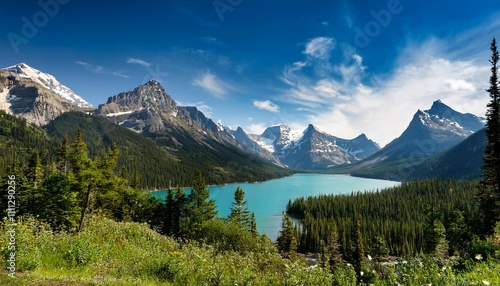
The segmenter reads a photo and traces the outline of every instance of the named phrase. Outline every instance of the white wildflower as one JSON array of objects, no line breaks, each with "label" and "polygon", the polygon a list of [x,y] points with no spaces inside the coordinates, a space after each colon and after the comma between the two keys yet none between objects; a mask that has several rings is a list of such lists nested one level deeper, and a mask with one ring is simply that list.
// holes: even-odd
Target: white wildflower
[{"label": "white wildflower", "polygon": [[482,260],[483,258],[481,254],[476,254],[475,259],[478,260]]},{"label": "white wildflower", "polygon": [[484,280],[482,280],[483,285],[490,285],[490,283],[488,281]]}]

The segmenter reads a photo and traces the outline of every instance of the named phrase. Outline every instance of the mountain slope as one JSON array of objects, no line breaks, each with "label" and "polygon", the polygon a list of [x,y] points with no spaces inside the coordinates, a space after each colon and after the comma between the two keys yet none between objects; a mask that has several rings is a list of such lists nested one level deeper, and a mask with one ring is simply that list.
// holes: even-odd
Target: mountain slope
[{"label": "mountain slope", "polygon": [[[280,125],[267,128],[259,137],[256,142],[263,148],[273,153],[276,158],[281,162],[287,166],[294,169],[322,169],[344,164],[350,164],[358,161],[372,154],[380,149],[378,145],[369,139],[363,134],[354,139],[349,140],[330,135],[321,131],[311,124],[303,131],[300,137],[286,125]],[[254,140],[247,136],[246,140]]]},{"label": "mountain slope", "polygon": [[456,145],[475,132],[484,127],[484,119],[471,114],[462,114],[452,109],[440,101],[435,101],[430,109],[425,111],[418,110],[415,114],[407,129],[403,132],[401,136],[394,140],[378,152],[362,161],[345,168],[349,172],[356,175],[398,180],[407,178],[411,178],[413,171],[413,166],[422,162],[431,156],[444,151]]},{"label": "mountain slope", "polygon": [[55,77],[49,74],[40,71],[31,67],[24,63],[19,64],[1,69],[10,73],[11,74],[15,74],[20,77],[25,79],[29,79],[43,87],[59,95],[73,104],[83,108],[92,108],[93,106],[81,97],[77,95],[69,88],[60,83]]},{"label": "mountain slope", "polygon": [[89,109],[74,104],[79,98],[70,98],[72,102],[55,91],[66,92],[68,98],[70,96],[65,87],[61,85],[51,76],[40,72],[24,64],[8,68],[8,70],[0,70],[0,109],[4,110],[9,113],[25,118],[30,122],[42,126],[47,124],[62,113],[70,111],[84,111]]},{"label": "mountain slope", "polygon": [[472,180],[477,179],[481,176],[483,172],[482,168],[484,164],[483,158],[484,154],[484,149],[487,144],[485,129],[483,128],[470,136],[460,143],[446,151],[431,157],[414,167],[413,176],[411,177],[418,179],[430,178],[455,179],[465,179]]},{"label": "mountain slope", "polygon": [[201,148],[186,134],[174,134],[179,138],[185,135],[185,141],[179,140],[184,147],[178,150],[167,145],[157,144],[162,142],[153,137],[147,137],[115,124],[103,117],[98,117],[76,112],[69,112],[62,115],[46,126],[47,133],[59,141],[67,134],[74,134],[75,128],[79,128],[83,131],[91,156],[102,156],[115,143],[120,149],[121,153],[118,169],[125,166],[130,175],[135,171],[141,174],[142,186],[148,189],[164,189],[170,186],[187,186],[191,184],[197,170],[201,170],[210,184],[222,184],[240,181],[255,181],[269,179],[289,175],[290,172],[276,167],[259,159],[237,150],[213,143],[216,151],[205,148]]},{"label": "mountain slope", "polygon": [[211,176],[218,184],[237,181],[241,179],[251,181],[261,180],[285,175],[290,173],[246,151],[225,128],[208,118],[195,107],[180,107],[164,90],[159,82],[152,80],[130,91],[118,94],[109,98],[106,104],[100,105],[95,114],[121,126],[147,137],[151,139],[161,146],[168,149],[172,156],[184,163],[212,172]]}]

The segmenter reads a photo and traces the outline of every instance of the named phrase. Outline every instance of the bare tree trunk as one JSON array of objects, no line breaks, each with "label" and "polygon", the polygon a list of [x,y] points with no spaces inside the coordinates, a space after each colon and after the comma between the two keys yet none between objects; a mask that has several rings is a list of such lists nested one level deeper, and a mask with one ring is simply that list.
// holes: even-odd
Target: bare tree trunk
[{"label": "bare tree trunk", "polygon": [[83,228],[86,214],[88,212],[90,204],[91,190],[91,184],[89,184],[87,192],[85,206],[82,210],[78,232],[81,232]]}]

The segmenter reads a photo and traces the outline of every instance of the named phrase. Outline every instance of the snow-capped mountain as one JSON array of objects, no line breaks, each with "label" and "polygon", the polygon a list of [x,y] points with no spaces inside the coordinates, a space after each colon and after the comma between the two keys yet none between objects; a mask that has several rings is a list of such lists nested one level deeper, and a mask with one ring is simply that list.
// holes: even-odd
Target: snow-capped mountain
[{"label": "snow-capped mountain", "polygon": [[47,73],[44,73],[38,70],[31,67],[24,63],[21,63],[16,65],[4,68],[2,69],[15,74],[22,78],[29,79],[50,90],[59,95],[70,102],[80,107],[85,108],[92,108],[93,106],[81,97],[77,95],[69,88],[60,83],[55,77]]},{"label": "snow-capped mountain", "polygon": [[44,74],[24,64],[21,64],[7,69],[0,69],[0,109],[4,110],[9,113],[25,118],[29,122],[42,126],[47,124],[58,116],[65,112],[72,111],[86,111],[86,109],[79,106],[57,93],[52,88],[62,90],[62,86],[54,79],[50,75]]},{"label": "snow-capped mountain", "polygon": [[441,101],[437,99],[429,110],[418,110],[414,115],[407,129],[397,138],[376,153],[362,161],[354,165],[353,168],[360,169],[372,169],[369,174],[375,174],[375,169],[384,170],[385,175],[375,175],[378,177],[397,179],[401,177],[400,174],[390,174],[395,172],[406,173],[412,171],[411,165],[424,161],[427,157],[444,151],[456,145],[475,132],[483,128],[485,123],[485,119],[471,114],[466,114],[458,112],[446,105]]},{"label": "snow-capped mountain", "polygon": [[311,124],[302,132],[298,132],[291,130],[287,125],[280,125],[267,128],[258,138],[256,141],[260,146],[273,153],[276,158],[289,167],[299,169],[318,169],[356,162],[363,159],[381,149],[377,144],[370,140],[363,134],[352,140],[348,140],[333,136],[321,131]]},{"label": "snow-capped mountain", "polygon": [[271,162],[277,165],[282,165],[270,153],[258,146],[253,146],[238,142],[235,137],[243,138],[247,134],[243,132],[233,131],[207,117],[194,106],[178,106],[174,100],[164,89],[158,81],[151,80],[146,83],[137,87],[133,90],[109,97],[105,104],[101,104],[95,112],[96,115],[105,117],[110,121],[144,135],[158,139],[164,144],[174,148],[187,148],[186,145],[197,148],[211,149],[214,154],[222,149],[238,148],[253,154],[260,158]]}]

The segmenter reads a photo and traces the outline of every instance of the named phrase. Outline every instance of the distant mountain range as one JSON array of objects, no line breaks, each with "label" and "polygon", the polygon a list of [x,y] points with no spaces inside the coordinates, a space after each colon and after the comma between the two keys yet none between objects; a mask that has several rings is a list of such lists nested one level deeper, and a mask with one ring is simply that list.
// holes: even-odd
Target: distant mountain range
[{"label": "distant mountain range", "polygon": [[[219,175],[230,171],[231,163],[221,167],[221,162],[231,162],[235,158],[248,157],[276,168],[289,168],[299,170],[318,170],[349,173],[356,175],[399,180],[438,175],[453,177],[461,172],[452,166],[459,162],[481,162],[476,157],[482,157],[482,147],[485,143],[484,136],[476,135],[469,140],[463,140],[484,127],[485,119],[471,114],[463,114],[454,110],[440,101],[435,101],[429,110],[418,110],[404,132],[397,138],[383,148],[362,134],[353,139],[344,139],[326,133],[311,124],[302,132],[293,131],[287,125],[271,126],[261,134],[249,134],[239,127],[234,131],[213,121],[195,107],[179,106],[171,96],[167,94],[159,82],[152,80],[132,90],[109,97],[106,103],[99,105],[96,109],[81,97],[59,82],[52,76],[23,63],[0,70],[0,108],[40,126],[46,126],[62,114],[73,111],[85,113],[102,118],[154,141],[156,145],[166,149],[171,158],[198,158],[200,165],[219,170]],[[461,177],[474,177],[473,171],[462,171]],[[474,144],[475,152],[464,152]],[[425,170],[434,170],[427,174]],[[443,168],[450,172],[442,172]]]}]

